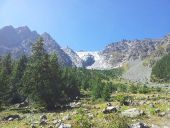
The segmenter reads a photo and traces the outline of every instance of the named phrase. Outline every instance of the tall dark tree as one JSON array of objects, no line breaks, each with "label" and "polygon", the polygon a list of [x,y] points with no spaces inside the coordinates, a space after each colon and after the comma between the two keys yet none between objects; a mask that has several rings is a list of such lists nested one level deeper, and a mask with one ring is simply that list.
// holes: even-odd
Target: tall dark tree
[{"label": "tall dark tree", "polygon": [[45,106],[48,109],[53,109],[58,101],[61,92],[59,90],[60,85],[60,81],[59,77],[60,73],[59,66],[57,61],[57,57],[56,55],[52,55],[50,59],[50,57],[46,52],[43,46],[43,40],[41,39],[39,39],[33,46],[32,52],[33,54],[28,64],[22,80],[23,90],[24,94],[37,103],[41,103],[40,104]]},{"label": "tall dark tree", "polygon": [[8,54],[2,58],[1,63],[0,78],[0,97],[1,101],[2,101],[6,103],[7,103],[6,101],[8,96],[9,96],[10,87],[9,85],[10,81],[10,77],[12,70],[12,60],[10,52],[9,54]]},{"label": "tall dark tree", "polygon": [[27,58],[24,54],[22,57],[21,55],[21,58],[17,61],[16,62],[13,68],[12,75],[11,73],[10,86],[10,95],[9,99],[10,97],[10,102],[13,103],[17,103],[22,101],[22,98],[19,92],[19,90],[21,87],[21,81],[24,74],[24,70],[25,71],[28,59]]}]

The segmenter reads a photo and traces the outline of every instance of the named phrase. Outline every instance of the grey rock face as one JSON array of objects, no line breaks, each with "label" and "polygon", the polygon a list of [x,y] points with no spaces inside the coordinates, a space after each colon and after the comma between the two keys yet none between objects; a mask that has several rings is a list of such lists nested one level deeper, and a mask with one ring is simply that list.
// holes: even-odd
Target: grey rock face
[{"label": "grey rock face", "polygon": [[71,60],[74,64],[76,67],[84,67],[83,63],[84,63],[82,59],[78,56],[76,52],[75,52],[71,49],[67,47],[68,48],[63,49],[65,53],[69,56]]},{"label": "grey rock face", "polygon": [[74,65],[70,58],[61,48],[57,43],[48,33],[44,33],[41,35],[36,32],[37,31],[32,31],[26,26],[15,28],[11,26],[7,26],[1,29],[0,30],[0,55],[3,55],[9,52],[15,57],[19,57],[22,54],[30,55],[31,53],[31,49],[33,42],[34,44],[36,40],[41,37],[44,39],[44,46],[46,50],[48,53],[52,53],[54,52],[58,55],[59,63],[60,63],[67,66],[74,66]]},{"label": "grey rock face", "polygon": [[[43,37],[45,45],[45,49],[50,53],[54,52],[58,55],[59,63],[68,66],[85,67],[89,69],[108,69],[120,67],[124,64],[138,60],[142,61],[149,57],[153,58],[157,60],[165,54],[169,52],[170,50],[170,35],[168,35],[160,39],[155,39],[133,40],[124,40],[117,42],[112,43],[106,46],[103,51],[97,52],[89,52],[89,54],[84,54],[84,56],[81,56],[75,52],[71,49],[70,48],[62,49],[52,37],[47,33],[39,34],[35,31],[32,31],[26,26],[15,28],[11,26],[7,26],[0,29],[0,55],[3,55],[9,52],[15,57],[19,57],[22,54],[30,55],[31,53],[31,49],[32,45],[40,36]],[[143,79],[145,78],[145,76],[144,75],[144,77],[139,77]],[[150,73],[149,73],[148,72],[147,78]]]}]

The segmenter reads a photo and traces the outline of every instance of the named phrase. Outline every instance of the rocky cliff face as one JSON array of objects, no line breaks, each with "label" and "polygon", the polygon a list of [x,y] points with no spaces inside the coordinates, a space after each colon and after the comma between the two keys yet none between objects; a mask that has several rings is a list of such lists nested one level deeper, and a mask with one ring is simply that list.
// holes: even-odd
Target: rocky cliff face
[{"label": "rocky cliff face", "polygon": [[59,62],[64,65],[67,66],[75,66],[73,62],[71,61],[70,57],[66,54],[52,37],[47,33],[39,34],[35,31],[31,31],[27,26],[19,27],[20,28],[15,28],[11,26],[7,26],[0,29],[0,54],[3,55],[9,52],[15,57],[17,57],[24,53],[24,54],[29,55],[31,54],[31,49],[32,45],[38,38],[42,37],[44,40],[45,49],[50,53],[55,52],[58,56]]},{"label": "rocky cliff face", "polygon": [[84,61],[78,56],[76,52],[75,52],[70,48],[66,47],[68,48],[64,48],[63,51],[69,56],[71,60],[74,64],[76,67],[86,67],[84,65]]}]

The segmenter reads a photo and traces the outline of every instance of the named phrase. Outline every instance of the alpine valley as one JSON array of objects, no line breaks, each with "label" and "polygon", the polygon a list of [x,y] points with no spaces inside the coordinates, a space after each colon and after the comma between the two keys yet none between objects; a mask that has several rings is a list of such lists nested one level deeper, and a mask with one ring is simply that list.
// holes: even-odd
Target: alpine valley
[{"label": "alpine valley", "polygon": [[[13,57],[18,58],[21,54],[31,55],[31,47],[34,42],[40,37],[42,37],[44,41],[46,51],[49,53],[53,53],[54,52],[58,55],[59,63],[65,66],[80,67],[91,69],[100,69],[98,70],[111,69],[121,67],[125,67],[126,71],[123,75],[123,78],[128,79],[135,81],[140,81],[144,82],[149,81],[151,72],[151,68],[153,64],[163,56],[169,52],[170,52],[170,35],[167,35],[159,39],[148,39],[150,38],[139,40],[138,39],[132,40],[126,40],[124,39],[118,42],[114,42],[109,44],[102,50],[93,52],[83,51],[73,51],[70,47],[65,48],[61,48],[61,47],[46,31],[42,34],[37,33],[36,31],[32,31],[26,26],[15,28],[12,26],[6,26],[0,29],[0,55],[6,54],[10,52]],[[138,74],[135,73],[138,72]]]}]

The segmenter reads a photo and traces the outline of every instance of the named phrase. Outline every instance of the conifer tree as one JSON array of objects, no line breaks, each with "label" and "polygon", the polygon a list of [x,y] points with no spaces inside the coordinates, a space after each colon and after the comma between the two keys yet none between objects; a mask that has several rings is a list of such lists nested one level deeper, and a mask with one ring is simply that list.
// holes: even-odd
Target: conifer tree
[{"label": "conifer tree", "polygon": [[27,60],[28,62],[26,55],[22,55],[20,59],[16,61],[15,65],[14,65],[10,80],[10,94],[9,99],[10,97],[10,103],[16,103],[21,102],[22,98],[19,92],[19,90],[21,87],[21,81],[24,74],[25,68],[26,70]]}]

